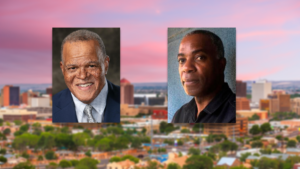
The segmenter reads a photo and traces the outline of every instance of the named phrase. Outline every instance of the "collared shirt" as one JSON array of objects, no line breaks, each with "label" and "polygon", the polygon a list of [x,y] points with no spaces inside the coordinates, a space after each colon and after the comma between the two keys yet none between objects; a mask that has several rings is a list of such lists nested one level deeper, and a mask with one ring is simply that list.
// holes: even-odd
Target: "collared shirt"
[{"label": "collared shirt", "polygon": [[177,111],[173,117],[172,122],[173,123],[235,123],[236,121],[236,95],[232,92],[227,83],[223,83],[222,90],[216,94],[216,95],[212,100],[200,113],[198,117],[197,116],[197,111],[198,113],[196,102],[194,98],[188,103],[184,105],[178,110]]},{"label": "collared shirt", "polygon": [[[107,96],[108,92],[108,87],[106,79],[105,80],[105,84],[103,88],[96,98],[92,101],[90,105],[93,107],[92,112],[93,118],[94,116],[95,121],[99,123],[102,122],[104,112],[106,105]],[[84,103],[79,100],[71,93],[75,106],[76,116],[77,114],[77,119],[79,123],[87,123],[87,115],[85,115],[83,111],[87,104]]]}]

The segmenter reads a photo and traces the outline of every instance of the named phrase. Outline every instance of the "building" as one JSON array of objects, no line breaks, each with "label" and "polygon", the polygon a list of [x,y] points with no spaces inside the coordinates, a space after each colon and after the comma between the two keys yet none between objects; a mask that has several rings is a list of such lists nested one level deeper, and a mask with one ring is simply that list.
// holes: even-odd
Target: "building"
[{"label": "building", "polygon": [[259,80],[261,81],[256,81],[256,82],[252,84],[252,100],[250,101],[254,102],[259,103],[259,100],[262,99],[266,99],[268,98],[268,94],[271,94],[272,92],[272,85],[271,83],[266,81],[267,80]]},{"label": "building", "polygon": [[168,111],[166,110],[153,110],[152,119],[163,119],[167,120],[168,118]]},{"label": "building", "polygon": [[50,88],[46,88],[46,94],[53,96],[52,95],[52,87],[48,87]]},{"label": "building", "polygon": [[203,130],[203,134],[208,134],[206,135],[213,134],[224,134],[228,137],[238,136],[238,137],[247,135],[248,131],[248,118],[244,117],[237,116],[235,124],[225,123],[203,123],[204,127]]},{"label": "building", "polygon": [[300,119],[292,119],[290,120],[284,120],[280,122],[281,125],[288,126],[291,128],[298,127],[300,127]]},{"label": "building", "polygon": [[260,99],[259,105],[259,109],[262,110],[264,110],[269,111],[270,107],[270,100],[268,99]]},{"label": "building", "polygon": [[123,78],[120,82],[120,87],[121,95],[120,93],[121,99],[121,104],[134,104],[134,87],[127,79]]},{"label": "building", "polygon": [[227,168],[234,167],[236,167],[240,165],[241,163],[238,158],[232,157],[222,157],[219,161],[216,166],[223,166]]},{"label": "building", "polygon": [[128,159],[124,160],[126,161],[114,162],[107,164],[107,168],[105,169],[129,169],[130,167],[135,165],[136,164]]},{"label": "building", "polygon": [[28,94],[29,93],[25,92],[21,94],[22,99],[22,103],[25,104],[29,105],[28,104]]},{"label": "building", "polygon": [[250,109],[252,110],[237,110],[236,113],[238,114],[242,117],[250,118],[251,117],[255,114],[257,114],[260,118],[260,120],[263,120],[268,118],[268,112],[264,110],[254,109]]},{"label": "building", "polygon": [[282,92],[273,92],[272,94],[268,95],[268,97],[270,101],[270,108],[269,112],[272,114],[278,112],[289,112],[291,109],[290,105],[291,107],[290,95],[288,94],[282,94]]},{"label": "building", "polygon": [[250,104],[249,100],[245,97],[237,97],[236,100],[236,110],[250,110]]},{"label": "building", "polygon": [[297,113],[299,116],[300,114],[300,97],[291,99],[290,100],[291,111]]},{"label": "building", "polygon": [[135,105],[121,104],[121,116],[135,116],[139,114],[143,114],[147,115],[151,113],[152,113],[153,110],[167,110],[167,106],[155,106],[139,105]]},{"label": "building", "polygon": [[1,118],[5,121],[10,121],[12,122],[16,120],[19,120],[27,122],[30,119],[36,119],[37,113],[36,111],[28,111],[25,109],[0,109],[0,118]]},{"label": "building", "polygon": [[15,105],[15,106],[20,104],[20,88],[17,86],[7,85],[5,86],[4,86],[2,90],[3,100],[3,106],[10,106]]},{"label": "building", "polygon": [[50,98],[48,97],[32,97],[30,98],[31,102],[30,101],[31,105],[29,106],[34,107],[49,107],[50,105]]},{"label": "building", "polygon": [[244,82],[237,80],[236,83],[236,96],[239,97],[246,97],[247,95],[247,84]]}]

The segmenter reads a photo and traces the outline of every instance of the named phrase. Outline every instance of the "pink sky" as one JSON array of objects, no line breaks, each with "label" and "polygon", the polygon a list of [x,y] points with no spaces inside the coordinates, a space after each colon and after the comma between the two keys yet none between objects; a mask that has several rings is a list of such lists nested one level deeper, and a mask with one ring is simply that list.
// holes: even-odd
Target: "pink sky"
[{"label": "pink sky", "polygon": [[0,84],[29,83],[52,83],[52,43],[51,39],[52,27],[121,27],[121,78],[125,78],[132,82],[167,82],[167,27],[236,27],[237,33],[237,78],[241,80],[255,80],[259,78],[264,78],[270,80],[300,80],[295,72],[299,72],[300,54],[299,42],[300,36],[300,1],[270,1],[266,0],[249,2],[233,1],[227,2],[211,3],[203,1],[194,1],[174,3],[174,1],[142,1],[134,0],[130,1],[105,1],[105,3],[98,1],[58,1],[0,1]]}]

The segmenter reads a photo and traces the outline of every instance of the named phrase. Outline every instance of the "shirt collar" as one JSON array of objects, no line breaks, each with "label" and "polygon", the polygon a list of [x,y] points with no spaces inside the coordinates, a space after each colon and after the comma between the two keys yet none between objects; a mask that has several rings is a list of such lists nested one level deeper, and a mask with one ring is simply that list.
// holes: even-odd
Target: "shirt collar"
[{"label": "shirt collar", "polygon": [[[108,91],[108,87],[106,77],[105,79],[105,84],[103,88],[96,98],[92,101],[90,105],[96,110],[96,112],[100,114],[100,117],[102,117],[106,106],[106,103]],[[84,115],[83,111],[87,104],[84,103],[77,99],[73,94],[71,91],[71,93],[75,106],[76,113],[78,122],[82,122],[84,120],[82,120]],[[97,119],[96,121],[98,121]]]}]

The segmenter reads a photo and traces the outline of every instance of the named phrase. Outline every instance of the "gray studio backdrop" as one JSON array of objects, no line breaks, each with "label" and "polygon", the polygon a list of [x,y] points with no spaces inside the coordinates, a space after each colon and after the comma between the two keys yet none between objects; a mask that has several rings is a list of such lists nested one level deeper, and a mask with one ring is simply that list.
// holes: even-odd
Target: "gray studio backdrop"
[{"label": "gray studio backdrop", "polygon": [[234,93],[235,93],[236,89],[236,28],[168,28],[168,122],[170,123],[176,111],[183,105],[189,102],[192,98],[192,96],[188,96],[185,92],[180,81],[180,78],[178,70],[178,63],[177,58],[178,50],[181,40],[183,36],[192,31],[197,30],[205,30],[210,31],[214,33],[220,37],[223,43],[225,52],[225,56],[227,63],[225,70],[225,82],[227,82]]},{"label": "gray studio backdrop", "polygon": [[52,33],[52,54],[53,58],[52,63],[52,79],[53,95],[66,88],[67,88],[60,68],[61,54],[61,44],[64,38],[72,32],[80,29],[84,29],[92,31],[98,34],[102,39],[104,43],[106,50],[107,55],[110,56],[110,60],[108,72],[106,76],[107,79],[116,85],[120,85],[120,28],[53,28]]}]

